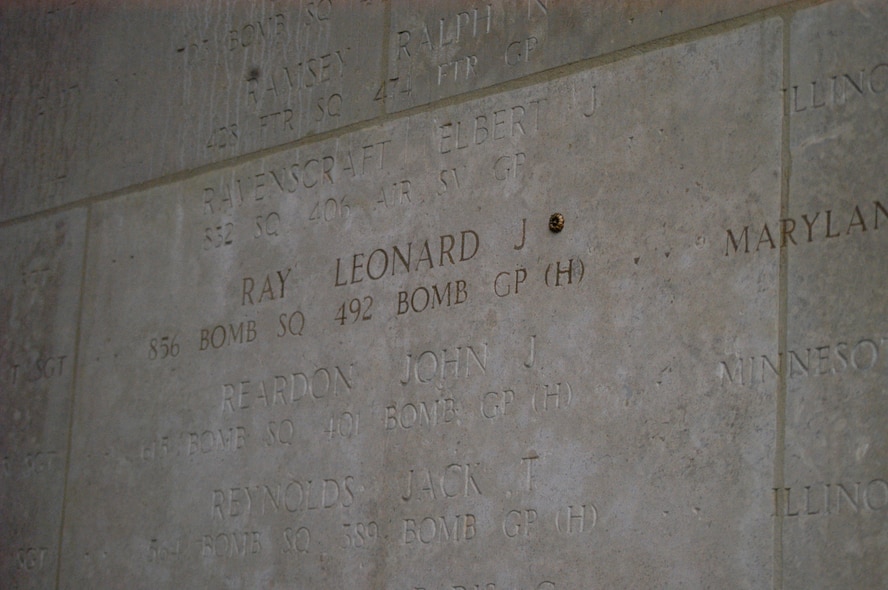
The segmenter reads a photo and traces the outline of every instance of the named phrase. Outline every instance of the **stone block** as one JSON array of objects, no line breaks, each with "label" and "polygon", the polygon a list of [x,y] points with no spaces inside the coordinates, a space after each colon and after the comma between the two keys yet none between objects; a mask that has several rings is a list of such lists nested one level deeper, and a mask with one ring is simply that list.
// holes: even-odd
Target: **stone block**
[{"label": "stone block", "polygon": [[0,208],[2,220],[147,182],[162,177],[288,143],[379,115],[382,109],[374,98],[382,71],[383,5],[379,2],[282,1],[188,2],[74,2],[58,0],[39,7],[32,4],[2,7],[3,18],[16,25],[1,28],[5,50],[0,69],[5,86],[0,122],[5,144],[0,188],[7,197]]},{"label": "stone block", "polygon": [[784,581],[787,587],[876,587],[884,585],[888,572],[884,557],[888,542],[888,436],[883,422],[886,412],[885,381],[888,370],[888,324],[884,318],[886,281],[884,253],[888,244],[888,198],[885,193],[886,170],[882,156],[887,128],[884,111],[888,97],[888,39],[885,35],[888,11],[881,2],[838,2],[798,12],[792,20],[790,85],[787,90],[791,154],[788,210],[778,219],[757,219],[749,234],[761,234],[766,223],[773,231],[774,246],[785,251],[787,270],[786,350],[782,352],[785,378],[786,446],[782,461],[783,482],[775,488],[775,511],[782,520]]},{"label": "stone block", "polygon": [[[782,23],[772,18],[737,30],[503,93],[416,114],[92,205],[85,292],[79,399],[75,419],[61,578],[67,586],[110,586],[117,580],[150,580],[152,584],[390,588],[562,588],[600,586],[764,587],[771,582],[776,385],[751,388],[734,373],[735,351],[766,348],[777,340],[778,252],[734,253],[725,231],[751,216],[780,215]],[[565,219],[560,233],[548,229],[554,212]]]},{"label": "stone block", "polygon": [[3,532],[0,544],[0,574],[7,588],[45,588],[54,586],[59,559],[59,552],[76,357],[76,344],[86,217],[85,210],[76,210],[0,229],[0,270],[0,310],[3,320],[3,330],[0,339],[0,503],[0,528]]},{"label": "stone block", "polygon": [[381,94],[389,111],[393,112],[463,93],[481,89],[553,68],[604,55],[783,4],[783,0],[758,0],[742,3],[723,1],[702,3],[694,0],[639,2],[558,2],[546,0],[505,1],[501,0],[418,3],[407,0],[393,0],[388,46],[388,78]]}]

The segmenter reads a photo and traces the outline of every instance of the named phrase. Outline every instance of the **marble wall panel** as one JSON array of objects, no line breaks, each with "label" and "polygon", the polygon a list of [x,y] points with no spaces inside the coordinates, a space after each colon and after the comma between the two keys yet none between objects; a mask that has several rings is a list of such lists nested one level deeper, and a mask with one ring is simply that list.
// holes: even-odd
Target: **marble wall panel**
[{"label": "marble wall panel", "polygon": [[0,64],[4,86],[0,125],[5,137],[1,161],[3,201],[0,218],[7,219],[287,143],[380,115],[380,102],[374,100],[383,65],[383,2],[294,0],[154,2],[82,2],[60,1],[3,6],[2,15],[9,24],[1,29],[6,50]]},{"label": "marble wall panel", "polygon": [[[78,388],[83,391],[75,416],[61,587],[106,586],[121,578],[153,584],[391,588],[565,588],[590,586],[765,586],[771,580],[776,387],[750,389],[736,379],[728,362],[735,350],[767,347],[778,338],[778,255],[741,256],[729,251],[724,229],[751,215],[779,216],[782,24],[774,18],[721,36],[676,46],[542,84],[417,114],[93,206]],[[557,234],[548,228],[554,212],[565,221]]]},{"label": "marble wall panel", "polygon": [[773,232],[774,247],[784,249],[788,261],[786,350],[782,352],[786,392],[786,447],[783,457],[783,481],[775,491],[775,512],[782,520],[784,573],[787,587],[881,586],[888,577],[888,569],[883,558],[888,542],[888,441],[885,427],[888,326],[885,319],[885,252],[888,241],[888,197],[885,190],[886,171],[881,153],[888,128],[884,114],[888,87],[888,40],[884,33],[888,20],[888,10],[879,2],[838,2],[800,12],[792,20],[791,79],[787,92],[792,162],[788,211],[778,219],[750,218],[750,236],[773,252],[769,239],[760,240],[766,224]]},{"label": "marble wall panel", "polygon": [[749,14],[782,4],[782,0],[756,0],[751,2],[645,1],[558,2],[545,0],[416,3],[409,0],[393,0],[388,47],[388,76],[383,93],[389,111],[396,111],[515,79],[548,69],[607,54],[651,41]]},{"label": "marble wall panel", "polygon": [[8,588],[45,588],[54,586],[58,566],[70,425],[86,216],[85,211],[78,210],[0,229],[0,267],[2,271],[0,294],[3,328],[0,338],[0,502],[0,528],[3,532],[0,542],[0,577]]}]

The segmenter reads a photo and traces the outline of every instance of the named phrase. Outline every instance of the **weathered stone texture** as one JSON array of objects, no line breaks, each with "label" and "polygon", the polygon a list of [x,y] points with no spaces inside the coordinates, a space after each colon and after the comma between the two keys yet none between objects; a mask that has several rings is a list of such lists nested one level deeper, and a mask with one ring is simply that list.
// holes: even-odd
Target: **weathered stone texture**
[{"label": "weathered stone texture", "polygon": [[792,21],[789,117],[792,165],[788,219],[796,220],[795,244],[788,240],[786,399],[786,441],[783,491],[779,491],[777,511],[783,518],[785,576],[787,587],[879,587],[888,579],[888,566],[883,558],[888,547],[888,433],[885,428],[888,325],[885,320],[886,256],[888,241],[888,197],[885,190],[884,146],[888,126],[884,115],[888,88],[888,10],[879,2],[826,5],[797,13]]},{"label": "weathered stone texture", "polygon": [[0,575],[6,588],[47,588],[54,584],[58,564],[74,372],[76,360],[76,330],[78,315],[86,217],[85,211],[80,210],[0,229],[2,278],[0,296],[3,330],[0,336],[0,474],[0,527],[3,531],[0,556]]},{"label": "weathered stone texture", "polygon": [[32,588],[276,587],[429,590],[562,590],[572,588],[816,588],[884,586],[888,482],[885,427],[888,327],[884,323],[888,218],[884,160],[888,11],[880,2],[499,2],[418,3],[395,0],[77,3],[64,1],[1,7],[0,224],[3,330],[0,334],[1,586]]}]

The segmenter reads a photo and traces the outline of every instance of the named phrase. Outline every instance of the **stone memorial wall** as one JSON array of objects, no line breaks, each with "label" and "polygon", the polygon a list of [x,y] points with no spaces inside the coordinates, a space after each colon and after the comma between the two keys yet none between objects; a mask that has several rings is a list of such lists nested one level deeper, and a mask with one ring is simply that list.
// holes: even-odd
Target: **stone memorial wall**
[{"label": "stone memorial wall", "polygon": [[888,585],[888,165],[888,5],[878,0],[712,2],[305,0],[176,1],[18,0],[0,6],[0,313],[0,585],[4,588],[338,588],[412,590],[558,590],[604,588],[876,588]]}]

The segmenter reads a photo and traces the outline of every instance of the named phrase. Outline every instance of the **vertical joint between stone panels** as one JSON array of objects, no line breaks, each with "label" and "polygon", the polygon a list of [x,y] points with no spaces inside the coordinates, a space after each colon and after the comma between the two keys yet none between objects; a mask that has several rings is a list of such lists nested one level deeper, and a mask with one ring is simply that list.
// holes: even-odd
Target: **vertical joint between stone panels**
[{"label": "vertical joint between stone panels", "polygon": [[[390,48],[392,24],[392,0],[383,0],[384,4],[382,33],[383,41],[378,95],[382,97],[380,101],[381,108],[372,122],[381,126],[393,119],[389,115],[389,106],[387,98],[391,64],[390,57]],[[372,560],[373,566],[374,578],[372,588],[381,588],[385,585],[379,581],[386,579],[385,571],[387,560],[386,543],[379,543],[374,551]],[[388,454],[388,437],[386,437],[382,455],[382,463],[384,472]]]},{"label": "vertical joint between stone panels", "polygon": [[[784,486],[785,480],[784,466],[785,452],[786,405],[787,377],[786,365],[788,302],[788,250],[782,247],[779,251],[778,292],[778,319],[777,332],[779,367],[775,405],[775,428],[774,487],[777,491]],[[790,133],[790,109],[788,88],[790,83],[791,67],[791,27],[793,12],[782,14],[782,83],[780,165],[780,219],[789,217],[790,184],[791,172]],[[783,519],[777,507],[775,491],[774,522],[774,575],[773,586],[775,590],[783,590]]]},{"label": "vertical joint between stone panels", "polygon": [[67,442],[65,454],[63,486],[57,552],[55,583],[56,590],[61,589],[61,579],[62,555],[67,507],[71,454],[73,439],[73,429],[79,374],[79,353],[81,346],[81,338],[88,255],[90,244],[91,214],[92,206],[87,205],[83,243],[81,256],[80,279],[78,294],[79,299],[77,308],[74,341],[73,367],[71,381],[70,390],[67,435]]},{"label": "vertical joint between stone panels", "polygon": [[378,96],[381,95],[380,108],[375,118],[384,117],[388,114],[388,107],[386,99],[387,93],[387,87],[389,80],[390,60],[389,55],[391,37],[392,19],[392,11],[391,0],[384,0],[382,42],[381,63]]},{"label": "vertical joint between stone panels", "polygon": [[[383,46],[381,60],[378,96],[381,96],[380,108],[373,120],[367,123],[383,125],[387,122],[405,115],[395,112],[393,117],[389,114],[388,86],[391,75],[391,62],[390,58],[391,38],[391,33],[393,25],[393,15],[392,0],[384,0],[382,42]],[[373,559],[373,574],[375,578],[370,586],[382,589],[385,585],[384,581],[388,578],[386,569],[388,561],[388,543],[379,543],[374,551]],[[385,437],[385,442],[382,455],[383,472],[388,459],[388,445],[389,437]]]}]

